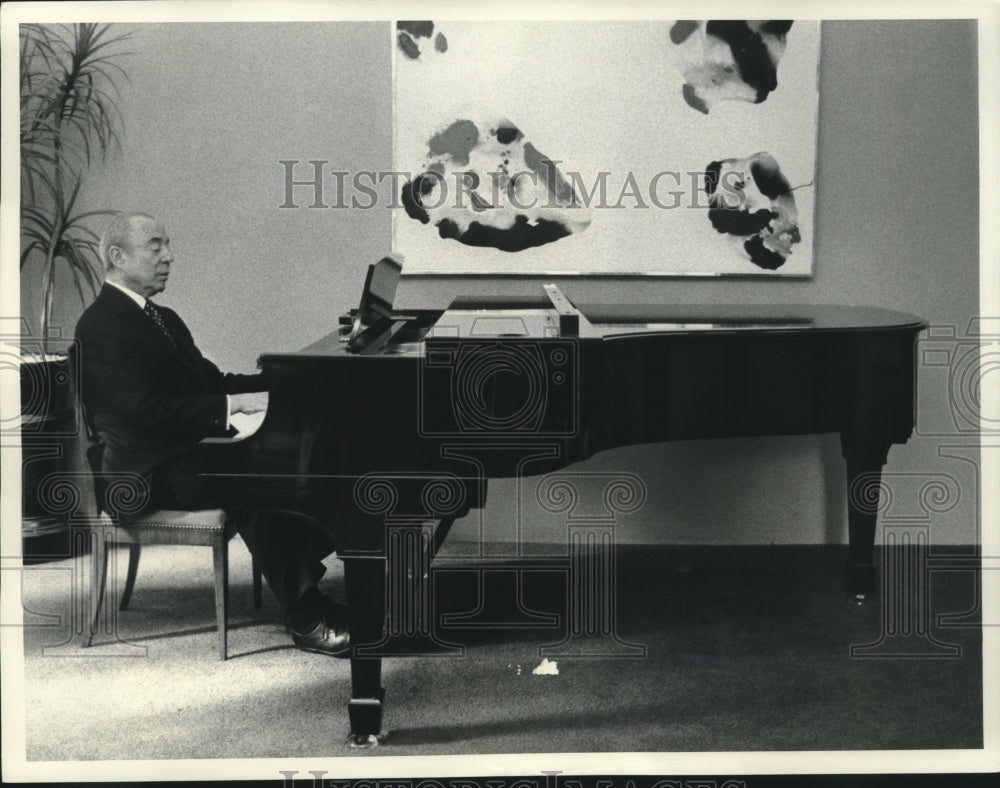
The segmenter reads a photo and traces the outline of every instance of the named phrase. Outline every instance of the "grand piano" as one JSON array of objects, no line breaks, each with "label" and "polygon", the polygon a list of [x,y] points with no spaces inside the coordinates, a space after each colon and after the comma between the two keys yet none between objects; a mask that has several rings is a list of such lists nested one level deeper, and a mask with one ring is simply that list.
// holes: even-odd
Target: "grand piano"
[{"label": "grand piano", "polygon": [[390,257],[370,267],[361,306],[343,317],[336,331],[297,352],[264,354],[258,361],[271,391],[267,412],[257,431],[242,440],[202,444],[202,483],[221,501],[305,516],[332,533],[343,563],[352,642],[349,742],[370,747],[381,731],[385,698],[380,659],[436,647],[430,563],[453,521],[486,503],[488,479],[550,473],[614,447],[663,441],[762,435],[839,433],[847,473],[849,541],[846,591],[859,601],[872,590],[879,479],[890,447],[908,440],[915,423],[915,343],[926,323],[916,316],[876,308],[837,306],[733,306],[573,304],[554,285],[542,285],[536,297],[456,299],[447,310],[399,312],[391,308],[399,266]]}]

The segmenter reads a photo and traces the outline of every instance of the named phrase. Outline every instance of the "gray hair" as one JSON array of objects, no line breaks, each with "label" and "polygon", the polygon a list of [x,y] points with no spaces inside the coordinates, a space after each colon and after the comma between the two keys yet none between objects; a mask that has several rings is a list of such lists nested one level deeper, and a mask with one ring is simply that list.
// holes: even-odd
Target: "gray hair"
[{"label": "gray hair", "polygon": [[133,219],[140,218],[155,219],[149,213],[136,211],[116,213],[109,221],[100,239],[99,252],[106,270],[110,270],[114,267],[110,257],[110,251],[112,247],[118,247],[130,252],[132,251],[129,237],[129,233]]}]

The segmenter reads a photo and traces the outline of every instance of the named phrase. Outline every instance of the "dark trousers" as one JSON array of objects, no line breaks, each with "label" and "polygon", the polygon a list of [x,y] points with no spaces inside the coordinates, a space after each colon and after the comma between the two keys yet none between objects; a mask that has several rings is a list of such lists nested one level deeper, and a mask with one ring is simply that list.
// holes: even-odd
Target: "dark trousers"
[{"label": "dark trousers", "polygon": [[[321,560],[335,551],[335,546],[330,536],[313,522],[287,513],[251,510],[248,506],[233,512],[238,518],[238,530],[271,589],[284,607],[289,609],[314,587],[326,570]],[[161,465],[146,475],[150,489],[149,509],[170,509],[191,510],[222,507],[202,491],[199,483],[196,455],[189,455]]]}]

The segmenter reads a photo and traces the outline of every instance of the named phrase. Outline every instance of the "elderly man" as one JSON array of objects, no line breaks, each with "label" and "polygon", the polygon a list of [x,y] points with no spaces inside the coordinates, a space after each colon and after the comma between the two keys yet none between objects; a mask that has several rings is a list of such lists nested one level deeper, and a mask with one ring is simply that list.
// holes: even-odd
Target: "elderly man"
[{"label": "elderly man", "polygon": [[[81,315],[76,331],[81,356],[83,397],[91,420],[104,445],[103,471],[140,473],[149,483],[148,508],[196,509],[214,507],[198,486],[197,444],[203,438],[228,434],[230,415],[266,411],[267,395],[261,375],[224,374],[199,352],[186,325],[173,310],[155,305],[151,299],[165,290],[174,259],[164,226],[150,215],[137,212],[117,215],[109,224],[99,246],[106,269],[105,283],[96,301]],[[322,559],[334,549],[325,537],[293,523],[240,524],[241,535],[286,612],[286,619],[295,645],[304,650],[336,656],[348,654],[349,642],[343,607],[317,590],[316,583],[324,571]]]}]

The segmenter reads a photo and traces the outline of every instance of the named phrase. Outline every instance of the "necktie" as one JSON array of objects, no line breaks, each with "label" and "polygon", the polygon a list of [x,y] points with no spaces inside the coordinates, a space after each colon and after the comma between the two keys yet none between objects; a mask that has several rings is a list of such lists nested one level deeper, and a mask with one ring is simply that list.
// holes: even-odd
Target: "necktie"
[{"label": "necktie", "polygon": [[152,302],[147,300],[143,311],[150,317],[159,329],[176,348],[176,343],[158,310]]}]

